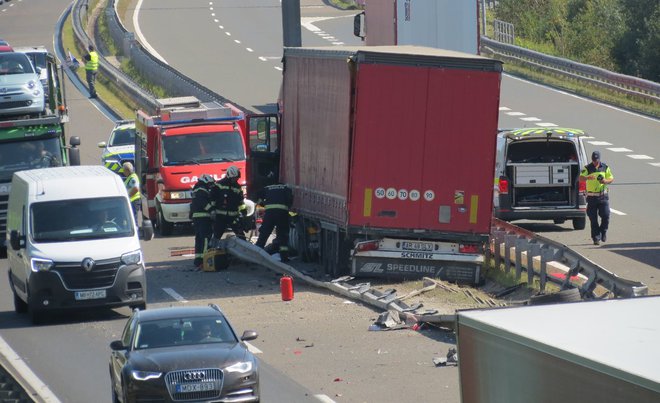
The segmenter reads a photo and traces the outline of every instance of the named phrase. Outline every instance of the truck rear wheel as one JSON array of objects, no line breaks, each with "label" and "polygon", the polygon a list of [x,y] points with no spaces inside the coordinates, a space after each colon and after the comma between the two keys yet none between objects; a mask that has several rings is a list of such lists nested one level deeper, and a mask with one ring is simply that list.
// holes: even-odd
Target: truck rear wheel
[{"label": "truck rear wheel", "polygon": [[171,223],[165,220],[162,210],[159,209],[157,213],[157,223],[159,234],[162,236],[168,236],[172,234],[173,230],[173,223]]},{"label": "truck rear wheel", "polygon": [[572,221],[574,230],[581,230],[585,229],[586,225],[586,217],[582,217],[578,218],[574,218]]}]

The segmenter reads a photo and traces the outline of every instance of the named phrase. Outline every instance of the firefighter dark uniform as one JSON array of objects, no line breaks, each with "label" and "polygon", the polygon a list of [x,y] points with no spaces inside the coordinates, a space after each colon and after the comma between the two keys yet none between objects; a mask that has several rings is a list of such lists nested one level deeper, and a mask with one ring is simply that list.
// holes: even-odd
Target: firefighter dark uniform
[{"label": "firefighter dark uniform", "polygon": [[203,255],[208,247],[208,243],[213,232],[211,213],[213,206],[210,193],[215,181],[210,175],[203,174],[193,188],[193,194],[190,209],[190,214],[195,232],[195,249],[194,266],[201,267],[203,260]]},{"label": "firefighter dark uniform", "polygon": [[[600,162],[600,152],[595,150],[592,154],[592,163],[585,166],[580,175],[581,180],[586,180],[587,198],[587,215],[590,219],[591,237],[595,245],[599,245],[601,241],[605,242],[607,238],[607,231],[609,227],[610,214],[608,185],[612,182],[614,178],[607,164]],[[601,220],[600,225],[598,219],[599,215]]]},{"label": "firefighter dark uniform", "polygon": [[264,249],[267,240],[274,229],[276,230],[276,242],[279,247],[279,251],[282,263],[288,261],[289,210],[293,201],[293,195],[291,189],[287,186],[283,184],[274,184],[266,186],[260,193],[257,204],[264,206],[265,212],[261,226],[259,229],[259,236],[256,245]]},{"label": "firefighter dark uniform", "polygon": [[213,232],[216,239],[221,239],[225,231],[230,227],[238,238],[245,240],[246,238],[245,234],[241,227],[236,224],[240,215],[247,215],[247,208],[244,202],[244,196],[242,188],[238,183],[240,176],[240,172],[237,167],[232,166],[227,171],[226,176],[216,182],[211,191],[211,198],[214,204],[215,218]]}]

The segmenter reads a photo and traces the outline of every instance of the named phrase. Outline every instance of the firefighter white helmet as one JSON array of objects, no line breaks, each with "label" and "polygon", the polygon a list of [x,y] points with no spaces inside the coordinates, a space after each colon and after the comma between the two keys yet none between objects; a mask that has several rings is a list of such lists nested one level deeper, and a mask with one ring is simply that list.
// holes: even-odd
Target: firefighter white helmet
[{"label": "firefighter white helmet", "polygon": [[202,174],[197,180],[203,184],[211,184],[214,182],[214,178],[211,175],[207,174]]},{"label": "firefighter white helmet", "polygon": [[226,176],[229,178],[240,178],[240,170],[235,166],[231,166],[227,169],[226,174]]}]

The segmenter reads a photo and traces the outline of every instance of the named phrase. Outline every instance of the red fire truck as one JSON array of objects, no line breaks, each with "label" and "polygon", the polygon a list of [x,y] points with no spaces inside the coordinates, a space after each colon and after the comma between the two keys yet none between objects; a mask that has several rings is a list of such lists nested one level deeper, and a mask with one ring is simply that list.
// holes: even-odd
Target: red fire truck
[{"label": "red fire truck", "polygon": [[157,99],[156,113],[152,115],[142,110],[137,110],[136,125],[135,167],[142,184],[142,206],[143,214],[156,223],[157,228],[161,236],[171,235],[175,225],[190,223],[189,214],[189,205],[192,195],[192,187],[200,175],[207,173],[212,175],[217,180],[223,177],[228,167],[235,165],[241,172],[241,182],[246,192],[246,142],[245,117],[241,111],[233,105],[214,102],[202,102],[193,97]]}]

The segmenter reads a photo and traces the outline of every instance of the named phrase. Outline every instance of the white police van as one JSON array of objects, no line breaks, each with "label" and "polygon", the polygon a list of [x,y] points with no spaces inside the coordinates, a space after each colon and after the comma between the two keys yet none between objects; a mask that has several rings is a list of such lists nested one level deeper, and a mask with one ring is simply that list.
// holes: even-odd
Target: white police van
[{"label": "white police van", "polygon": [[583,140],[586,135],[583,130],[566,128],[549,128],[538,127],[530,128],[499,130],[497,141],[494,192],[494,216],[506,221],[523,220],[551,220],[558,225],[570,219],[574,229],[584,229],[586,224],[586,184],[579,181],[580,171],[588,162]]}]

